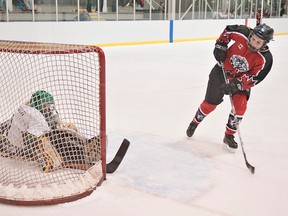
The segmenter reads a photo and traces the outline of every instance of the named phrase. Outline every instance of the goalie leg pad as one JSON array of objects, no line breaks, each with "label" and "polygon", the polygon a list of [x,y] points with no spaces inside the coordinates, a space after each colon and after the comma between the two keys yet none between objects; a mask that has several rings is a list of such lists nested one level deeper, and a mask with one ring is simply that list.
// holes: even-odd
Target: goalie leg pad
[{"label": "goalie leg pad", "polygon": [[100,140],[99,136],[97,136],[87,140],[87,144],[85,146],[86,151],[89,159],[90,163],[92,163],[96,161],[98,161],[100,160],[99,156],[100,148],[101,148],[100,144]]},{"label": "goalie leg pad", "polygon": [[53,145],[48,138],[43,135],[39,137],[39,138],[27,132],[26,132],[22,134],[24,145],[22,149],[18,152],[18,154],[22,160],[27,160],[36,161],[44,172],[50,172],[60,168],[62,165],[62,160],[57,150]]},{"label": "goalie leg pad", "polygon": [[55,148],[53,147],[51,143],[47,137],[40,138],[37,145],[38,149],[37,156],[37,160],[41,166],[44,172],[50,172],[55,170],[56,169],[61,167],[62,165],[62,160],[59,154]]},{"label": "goalie leg pad", "polygon": [[49,132],[44,136],[48,137],[54,147],[56,148],[62,159],[63,163],[62,163],[64,167],[73,168],[84,169],[88,169],[95,164],[95,162],[99,160],[99,137],[94,137],[90,139],[85,138],[82,134],[70,129],[58,129]]}]

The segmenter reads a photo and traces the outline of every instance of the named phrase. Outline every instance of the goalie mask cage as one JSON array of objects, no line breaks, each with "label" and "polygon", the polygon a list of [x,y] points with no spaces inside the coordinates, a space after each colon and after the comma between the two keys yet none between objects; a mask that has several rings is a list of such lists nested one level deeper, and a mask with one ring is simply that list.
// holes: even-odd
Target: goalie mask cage
[{"label": "goalie mask cage", "polygon": [[[105,54],[100,48],[95,46],[13,41],[0,41],[0,69],[1,77],[0,110],[1,136],[0,143],[0,202],[18,205],[41,205],[56,204],[73,201],[90,195],[102,182],[106,176],[106,145],[105,90]],[[9,153],[9,148],[14,145],[6,136],[5,122],[11,118],[19,106],[30,100],[32,94],[39,90],[44,90],[54,96],[55,108],[58,112],[59,116],[64,123],[73,123],[77,128],[75,135],[79,134],[80,139],[87,140],[97,137],[97,147],[94,151],[93,159],[89,166],[76,166],[65,166],[60,163],[56,169],[45,171],[39,164],[39,156],[35,158],[26,158],[18,152]],[[71,155],[72,153],[67,152],[55,154]],[[63,151],[69,151],[74,149],[66,147]]]}]

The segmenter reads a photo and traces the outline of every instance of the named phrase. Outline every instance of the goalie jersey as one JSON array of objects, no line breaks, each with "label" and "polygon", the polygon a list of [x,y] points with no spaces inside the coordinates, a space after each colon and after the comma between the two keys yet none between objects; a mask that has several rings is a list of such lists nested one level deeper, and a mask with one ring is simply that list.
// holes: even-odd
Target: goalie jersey
[{"label": "goalie jersey", "polygon": [[7,127],[6,135],[10,141],[13,145],[19,148],[23,147],[23,139],[22,134],[23,132],[27,132],[37,137],[41,136],[44,133],[50,130],[50,129],[47,122],[41,112],[36,109],[35,108],[28,105],[21,105],[17,110],[13,116],[11,120],[10,126]]}]

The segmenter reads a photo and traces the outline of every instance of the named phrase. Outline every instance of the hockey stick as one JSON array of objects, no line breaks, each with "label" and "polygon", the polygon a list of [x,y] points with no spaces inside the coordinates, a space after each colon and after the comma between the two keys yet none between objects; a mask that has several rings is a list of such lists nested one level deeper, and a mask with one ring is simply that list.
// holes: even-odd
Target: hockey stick
[{"label": "hockey stick", "polygon": [[[248,162],[246,154],[244,148],[244,144],[242,140],[242,137],[240,131],[239,124],[236,120],[236,127],[238,135],[241,145],[242,152],[244,157],[247,168],[248,168],[253,175],[255,172],[255,167],[253,166]],[[229,83],[228,79],[226,75],[224,67],[223,62],[220,63],[222,70],[225,82],[227,84]],[[231,105],[233,113],[235,113],[236,114],[235,110],[235,106],[234,106],[232,98],[232,94],[229,94],[230,100]]]},{"label": "hockey stick", "polygon": [[121,145],[116,154],[112,160],[112,161],[107,164],[106,165],[106,173],[108,173],[110,174],[115,172],[125,156],[126,153],[129,147],[130,143],[127,139],[124,139],[121,144]]}]

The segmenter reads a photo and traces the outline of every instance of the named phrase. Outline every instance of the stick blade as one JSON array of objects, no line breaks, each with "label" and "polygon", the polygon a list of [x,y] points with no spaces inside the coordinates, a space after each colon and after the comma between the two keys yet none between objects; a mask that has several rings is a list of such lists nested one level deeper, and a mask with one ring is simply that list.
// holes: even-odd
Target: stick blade
[{"label": "stick blade", "polygon": [[250,164],[247,162],[246,161],[246,165],[248,169],[249,169],[252,174],[256,173],[255,172],[255,167]]},{"label": "stick blade", "polygon": [[115,172],[122,161],[129,147],[130,143],[131,142],[126,139],[124,139],[121,144],[121,145],[116,154],[112,160],[112,161],[107,164],[106,165],[106,173],[108,173],[110,174]]}]

